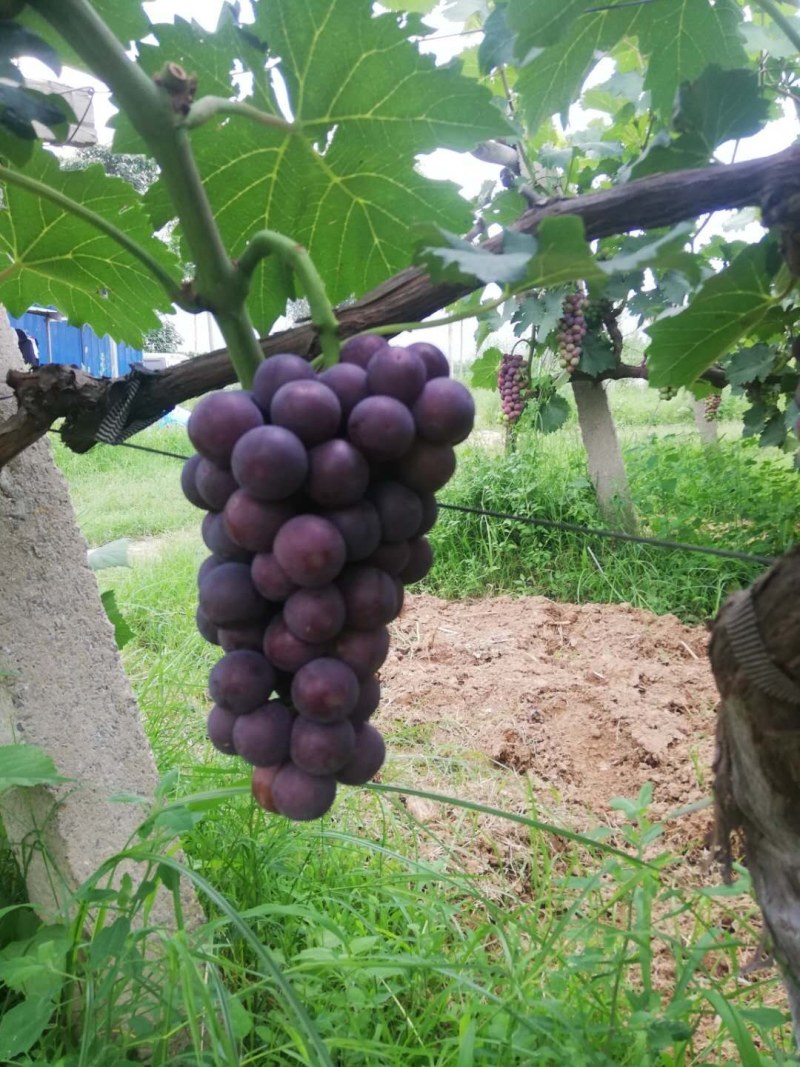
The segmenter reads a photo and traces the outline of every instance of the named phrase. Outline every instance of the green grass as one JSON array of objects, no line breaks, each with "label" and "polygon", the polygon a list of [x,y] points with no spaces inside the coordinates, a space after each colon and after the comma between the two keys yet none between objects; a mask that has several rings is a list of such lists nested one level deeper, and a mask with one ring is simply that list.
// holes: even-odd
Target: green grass
[{"label": "green grass", "polygon": [[[727,593],[752,581],[764,567],[760,565],[602,539],[444,510],[431,536],[436,552],[436,563],[424,586],[430,591],[446,597],[477,596],[493,593],[540,594],[568,602],[629,602],[657,613],[673,612],[683,620],[697,622],[715,614]],[[676,433],[671,426],[669,433],[624,428],[620,434],[634,500],[645,536],[766,556],[777,555],[789,548],[797,537],[797,476],[788,457],[773,450],[759,450],[754,441],[724,440],[711,447],[703,446],[691,430]],[[520,433],[514,453],[466,445],[461,448],[458,473],[439,499],[447,503],[605,529],[585,467],[585,455],[575,426],[567,426],[551,436]]]},{"label": "green grass", "polygon": [[[115,860],[77,893],[62,922],[38,928],[27,910],[2,911],[25,900],[18,872],[0,846],[0,1061],[54,1067],[117,1067],[143,1061],[162,1067],[336,1063],[338,1067],[556,1067],[693,1067],[727,1063],[758,1067],[794,1063],[788,1019],[775,974],[742,983],[737,968],[759,938],[758,919],[745,870],[732,888],[706,888],[648,818],[649,793],[617,805],[624,821],[577,838],[551,826],[538,798],[522,790],[513,811],[494,812],[469,801],[469,783],[500,772],[479,755],[454,753],[447,758],[452,796],[434,800],[437,818],[420,824],[391,788],[417,783],[431,754],[424,734],[399,727],[379,787],[343,791],[331,816],[314,825],[293,825],[253,808],[243,767],[212,752],[204,737],[207,672],[216,654],[194,631],[195,571],[204,552],[198,538],[198,514],[178,495],[178,462],[125,449],[98,448],[82,458],[56,449],[91,544],[121,537],[160,537],[159,553],[130,569],[102,572],[101,586],[113,589],[136,638],[123,651],[164,785],[130,853],[148,870],[142,889],[108,883]],[[600,541],[443,511],[435,535],[438,558],[427,587],[448,596],[538,592],[568,600],[624,600],[696,620],[712,613],[728,589],[751,580],[759,567]],[[796,534],[796,476],[785,458],[736,441],[703,450],[693,435],[690,409],[659,410],[651,396],[622,391],[612,400],[629,406],[623,438],[632,487],[646,533],[761,552],[780,552]],[[522,435],[515,453],[464,446],[458,475],[445,497],[462,503],[600,526],[573,421],[549,439]],[[198,929],[184,928],[177,895],[178,876],[196,885],[207,919]],[[152,922],[149,909],[158,890],[175,902],[177,931]],[[137,441],[182,453],[187,445],[180,431],[147,431]],[[477,842],[496,849],[490,872],[472,873]],[[19,1054],[7,1055],[9,1032],[25,1032],[30,1036]],[[487,429],[494,399],[478,402]],[[174,853],[178,833],[185,857]]]}]

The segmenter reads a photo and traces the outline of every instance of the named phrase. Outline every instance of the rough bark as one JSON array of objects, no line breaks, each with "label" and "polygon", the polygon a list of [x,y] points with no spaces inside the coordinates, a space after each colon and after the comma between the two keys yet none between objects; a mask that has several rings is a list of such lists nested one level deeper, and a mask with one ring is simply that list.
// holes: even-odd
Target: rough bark
[{"label": "rough bark", "polygon": [[[800,146],[794,146],[770,158],[653,176],[579,197],[550,200],[527,211],[512,228],[532,234],[544,219],[569,215],[582,217],[588,239],[673,224],[711,211],[778,202],[800,184]],[[91,448],[96,430],[111,405],[114,387],[109,380],[88,380],[86,375],[62,367],[42,369],[55,372],[52,377],[42,377],[43,370],[10,381],[28,418],[22,421],[18,433],[8,431],[0,442],[0,466],[28,445],[35,423],[37,433],[46,411],[53,418],[66,417],[64,435],[66,443],[78,452]],[[351,305],[338,310],[342,338],[391,322],[421,321],[472,290],[470,284],[434,281],[420,268],[409,268],[383,283]],[[231,383],[236,379],[225,349],[149,376],[137,395],[130,412],[130,420],[144,420],[190,398]],[[261,340],[266,355],[289,350],[309,357],[317,352],[315,331],[309,322]],[[495,252],[502,250],[502,236],[488,240],[482,247]]]},{"label": "rough bark", "polygon": [[620,528],[629,533],[635,533],[637,529],[637,520],[628,482],[624,462],[606,392],[601,382],[575,380],[572,384],[583,443],[586,451],[589,473],[597,494],[598,504],[602,515],[610,526]]},{"label": "rough bark", "polygon": [[[743,834],[748,868],[776,957],[781,965],[796,1032],[800,1038],[800,545],[779,560],[750,588],[728,598],[713,626],[710,657],[721,700],[718,717],[715,774],[718,843],[730,869],[730,835],[737,829]],[[755,636],[742,638],[740,618],[750,596],[755,620]]]}]

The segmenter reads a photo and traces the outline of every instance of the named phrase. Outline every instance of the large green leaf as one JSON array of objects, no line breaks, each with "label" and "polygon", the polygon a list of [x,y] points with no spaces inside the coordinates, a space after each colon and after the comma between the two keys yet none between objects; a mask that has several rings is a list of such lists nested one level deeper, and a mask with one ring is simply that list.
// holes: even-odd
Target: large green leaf
[{"label": "large green leaf", "polygon": [[644,87],[650,90],[653,108],[666,117],[671,114],[677,88],[682,82],[693,80],[710,64],[723,68],[745,67],[748,61],[740,35],[742,10],[735,0],[660,0],[649,6],[648,17],[641,20],[639,27],[640,45],[649,58]]},{"label": "large green leaf", "polygon": [[527,269],[537,247],[535,238],[525,235],[506,233],[503,252],[495,253],[437,227],[434,235],[435,245],[428,239],[420,247],[416,260],[425,266],[429,274],[434,280],[467,281],[477,280],[485,284],[494,283],[502,286],[520,281],[525,277]]},{"label": "large green leaf", "polygon": [[583,280],[589,282],[605,280],[603,271],[593,256],[586,240],[583,220],[577,216],[565,216],[558,218],[550,218],[542,220],[536,232],[537,250],[528,268],[527,277],[532,287],[551,287],[570,281]]},{"label": "large green leaf", "polygon": [[[144,332],[161,324],[154,309],[167,310],[172,306],[162,287],[133,255],[88,222],[21,187],[8,183],[2,187],[6,210],[0,211],[0,300],[14,316],[22,314],[32,304],[54,305],[76,325],[89,324],[100,337],[106,333],[137,346]],[[181,270],[168,248],[152,236],[152,228],[135,190],[124,180],[107,176],[100,165],[81,171],[61,171],[53,155],[38,148],[23,173],[47,185],[118,226],[179,279]]]},{"label": "large green leaf", "polygon": [[599,6],[590,0],[545,0],[535,3],[525,0],[510,0],[506,16],[509,26],[517,32],[517,55],[523,58],[523,65],[516,85],[529,128],[534,131],[553,114],[564,114],[577,97],[588,74],[605,52],[626,35],[635,33],[639,23],[646,16],[641,5],[632,5],[615,10],[606,8],[593,12],[588,9]]},{"label": "large green leaf", "polygon": [[[141,4],[135,0],[92,0],[92,5],[115,36],[127,45],[132,41],[138,41],[150,32],[150,22]],[[83,70],[88,70],[87,65],[60,37],[44,17],[29,4],[25,5],[17,20],[22,23],[57,50],[64,64]]]},{"label": "large green leaf", "polygon": [[[335,302],[367,289],[408,264],[417,223],[430,222],[456,232],[469,228],[469,208],[450,183],[430,181],[415,170],[415,155],[442,147],[465,151],[484,139],[508,134],[511,129],[486,90],[451,67],[440,68],[408,42],[397,16],[390,13],[373,17],[368,0],[309,0],[296,4],[259,3],[251,31],[269,44],[272,57],[280,57],[279,67],[298,132],[289,134],[237,118],[203,126],[193,133],[193,145],[218,224],[233,255],[239,255],[253,234],[265,226],[290,235],[308,248]],[[292,293],[282,266],[268,259],[256,272],[249,305],[258,329],[267,330]],[[170,207],[159,183],[148,196],[157,223],[164,220]],[[184,40],[185,61],[192,69],[194,52]]]},{"label": "large green leaf", "polygon": [[706,281],[688,307],[678,314],[658,321],[646,330],[652,341],[647,353],[649,381],[656,386],[675,386],[688,385],[713,363],[727,352],[733,344],[766,315],[772,305],[771,282],[779,266],[774,240],[767,236],[760,243],[746,247],[727,268]]},{"label": "large green leaf", "polygon": [[647,58],[645,88],[650,90],[654,108],[666,117],[671,113],[678,85],[697,77],[711,62],[725,68],[745,66],[747,61],[741,37],[742,12],[735,0],[662,0],[648,4],[599,5],[593,0],[510,0],[505,18],[516,35],[515,52],[523,66],[517,86],[529,126],[535,130],[550,114],[564,113],[579,94],[586,77],[599,59],[625,38],[637,38],[641,50]]},{"label": "large green leaf", "polygon": [[25,744],[0,745],[0,792],[15,787],[31,787],[39,785],[56,785],[67,781],[67,779],[58,774],[52,758],[37,746]]}]

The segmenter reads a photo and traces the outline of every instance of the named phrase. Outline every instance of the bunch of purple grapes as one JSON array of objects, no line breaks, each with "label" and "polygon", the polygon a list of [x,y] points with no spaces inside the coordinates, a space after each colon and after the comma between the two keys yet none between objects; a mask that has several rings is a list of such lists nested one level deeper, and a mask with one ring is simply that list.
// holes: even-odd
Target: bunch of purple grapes
[{"label": "bunch of purple grapes", "polygon": [[439,348],[422,342],[399,348],[374,335],[353,338],[342,347],[340,363],[318,374],[298,355],[278,354],[261,363],[250,391],[222,391],[203,398],[191,414],[187,432],[197,452],[184,466],[181,483],[188,500],[205,510],[202,537],[211,554],[199,568],[198,630],[225,653],[210,672],[209,691],[214,702],[206,728],[215,748],[253,764],[253,796],[266,809],[299,820],[318,818],[332,806],[338,783],[357,785],[369,781],[383,764],[385,749],[381,735],[369,721],[379,704],[380,687],[376,674],[389,652],[388,625],[401,611],[405,586],[425,577],[433,561],[427,536],[438,514],[434,493],[445,485],[455,470],[454,445],[466,439],[474,422],[474,403],[467,389],[449,378],[448,362]]},{"label": "bunch of purple grapes", "polygon": [[582,351],[582,343],[587,331],[585,311],[589,303],[588,298],[580,288],[565,297],[562,306],[562,316],[557,323],[556,334],[558,345],[559,361],[568,374],[572,375],[578,367]]},{"label": "bunch of purple grapes", "polygon": [[498,387],[500,395],[502,415],[503,420],[513,425],[518,421],[522,414],[530,397],[530,393],[527,366],[522,355],[504,353],[501,358],[501,362],[498,374]]},{"label": "bunch of purple grapes", "polygon": [[704,417],[706,421],[711,422],[716,421],[722,398],[720,393],[711,393],[706,397],[704,405]]}]

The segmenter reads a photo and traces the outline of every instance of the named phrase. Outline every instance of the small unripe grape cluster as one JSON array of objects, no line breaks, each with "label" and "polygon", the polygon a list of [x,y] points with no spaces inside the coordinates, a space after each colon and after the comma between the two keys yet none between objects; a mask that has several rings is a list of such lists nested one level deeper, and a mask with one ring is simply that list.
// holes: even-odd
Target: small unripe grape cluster
[{"label": "small unripe grape cluster", "polygon": [[369,721],[381,699],[377,673],[389,650],[388,624],[401,612],[405,586],[425,577],[433,560],[427,535],[438,515],[434,493],[445,485],[455,469],[454,445],[466,439],[474,422],[474,403],[466,387],[450,379],[448,361],[437,347],[423,343],[392,347],[377,336],[360,336],[343,345],[340,363],[317,374],[303,358],[289,353],[271,356],[258,367],[251,391],[222,391],[203,397],[191,414],[187,432],[197,452],[183,467],[182,486],[187,499],[206,512],[201,535],[211,554],[199,568],[197,626],[204,638],[225,652],[211,671],[208,688],[214,704],[207,721],[207,736],[218,750],[251,763],[253,796],[266,809],[297,820],[317,819],[332,806],[338,784],[358,785],[369,781],[384,763],[384,741]]},{"label": "small unripe grape cluster", "polygon": [[678,390],[671,386],[663,386],[665,387],[660,387],[658,391],[660,400],[669,401],[675,398],[678,394]]},{"label": "small unripe grape cluster", "polygon": [[518,354],[504,353],[501,358],[501,362],[498,374],[498,388],[500,395],[502,416],[502,420],[512,425],[519,420],[531,395],[528,370],[524,357]]},{"label": "small unripe grape cluster", "polygon": [[587,331],[585,312],[589,304],[588,298],[579,288],[565,298],[562,305],[562,316],[556,325],[559,361],[568,374],[573,374],[578,367],[582,351],[582,343]]},{"label": "small unripe grape cluster", "polygon": [[713,393],[705,398],[704,413],[704,417],[706,421],[711,422],[715,421],[718,417],[718,413],[721,403],[721,395],[718,393]]}]

